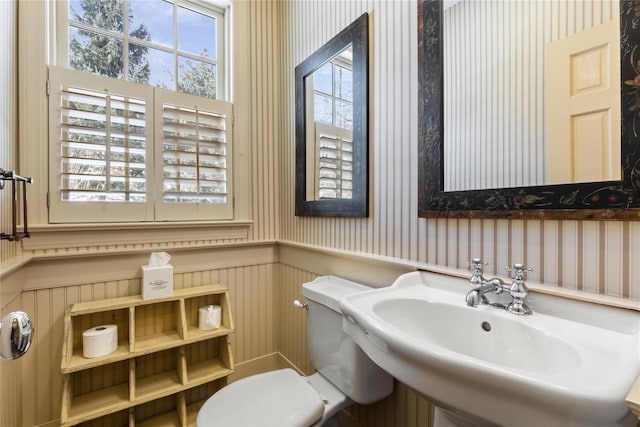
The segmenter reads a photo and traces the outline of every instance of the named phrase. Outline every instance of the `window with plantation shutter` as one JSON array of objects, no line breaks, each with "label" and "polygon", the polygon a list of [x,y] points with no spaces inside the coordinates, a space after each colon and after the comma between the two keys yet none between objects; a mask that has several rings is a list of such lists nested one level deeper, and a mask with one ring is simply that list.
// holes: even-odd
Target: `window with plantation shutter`
[{"label": "window with plantation shutter", "polygon": [[315,181],[317,186],[316,191],[317,199],[352,199],[353,150],[352,131],[338,127],[315,122],[315,136],[317,155],[316,173],[318,177]]},{"label": "window with plantation shutter", "polygon": [[152,157],[153,125],[152,97],[153,89],[142,85],[51,67],[50,78],[50,222],[86,222],[147,221],[153,219],[153,196],[150,177],[149,161]]},{"label": "window with plantation shutter", "polygon": [[157,197],[157,219],[162,220],[199,219],[229,219],[233,218],[232,201],[229,194],[231,175],[231,153],[229,149],[231,142],[231,130],[232,108],[230,103],[164,90],[156,90],[156,110],[161,113],[162,119],[157,125],[156,134],[162,136],[161,150],[157,152],[157,163],[162,166],[156,182],[163,182]]},{"label": "window with plantation shutter", "polygon": [[146,202],[146,144],[145,121],[146,109],[145,100],[76,88],[70,86],[62,88],[61,98],[61,139],[60,143],[62,168],[61,173],[61,196],[63,200],[78,201],[92,201],[96,200],[115,201]]},{"label": "window with plantation shutter", "polygon": [[233,219],[233,208],[231,189],[231,129],[232,107],[230,103],[50,66],[50,221],[56,223],[210,220]]}]

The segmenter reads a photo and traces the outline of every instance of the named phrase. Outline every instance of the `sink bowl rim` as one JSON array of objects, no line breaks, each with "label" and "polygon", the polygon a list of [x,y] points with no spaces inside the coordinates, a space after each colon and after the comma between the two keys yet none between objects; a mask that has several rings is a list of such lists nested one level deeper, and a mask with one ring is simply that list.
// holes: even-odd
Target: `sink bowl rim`
[{"label": "sink bowl rim", "polygon": [[[561,395],[569,394],[588,398],[605,393],[614,393],[618,382],[611,381],[591,386],[583,382],[579,390],[566,381],[571,380],[566,375],[561,377],[554,373],[533,375],[523,371],[498,365],[494,363],[457,352],[436,344],[426,350],[412,340],[405,332],[393,327],[391,332],[386,322],[372,310],[365,310],[357,306],[357,301],[372,300],[371,309],[375,303],[391,297],[407,298],[406,293],[412,294],[412,299],[420,299],[430,302],[426,297],[435,295],[444,299],[457,306],[479,311],[490,318],[502,318],[516,322],[520,322],[543,333],[548,333],[535,327],[540,321],[549,322],[556,321],[573,322],[569,320],[554,318],[546,314],[536,313],[530,316],[517,316],[506,311],[485,305],[475,308],[466,306],[464,299],[465,290],[470,289],[470,285],[450,289],[425,283],[425,278],[437,273],[420,272],[408,273],[402,276],[420,275],[418,279],[413,281],[396,281],[393,285],[345,296],[340,303],[344,314],[371,334],[390,351],[403,353],[406,358],[419,359],[428,366],[446,370],[457,375],[463,372],[476,378],[496,376],[509,382],[519,382],[528,386],[548,391],[554,390]],[[626,352],[616,366],[618,375],[613,375],[617,381],[623,377],[635,378],[640,370],[638,356],[638,337],[627,334],[622,334],[627,347],[636,351]],[[585,369],[599,368],[598,372],[603,376],[601,367],[593,357],[585,357],[584,348],[575,344],[571,347],[576,349],[585,363]],[[597,328],[596,326],[577,324],[583,328]],[[611,379],[611,375],[607,373],[606,378]],[[463,279],[456,279],[464,284]],[[565,381],[558,381],[562,377]],[[625,374],[620,373],[626,369]],[[586,344],[581,341],[580,345]]]}]

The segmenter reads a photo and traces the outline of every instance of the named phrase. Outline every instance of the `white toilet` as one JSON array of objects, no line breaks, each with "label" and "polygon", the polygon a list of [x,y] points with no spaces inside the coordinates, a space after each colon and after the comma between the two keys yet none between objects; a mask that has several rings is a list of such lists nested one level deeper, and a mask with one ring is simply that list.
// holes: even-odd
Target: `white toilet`
[{"label": "white toilet", "polygon": [[372,403],[389,395],[393,389],[393,378],[376,365],[342,330],[342,315],[338,301],[345,295],[370,289],[362,285],[332,276],[324,276],[302,286],[302,293],[307,301],[307,335],[310,359],[317,372],[309,377],[303,377],[291,369],[284,369],[251,376],[227,385],[208,399],[198,412],[196,427],[219,427],[244,426],[249,427],[285,426],[300,427],[337,425],[335,414],[355,401],[364,404]]}]

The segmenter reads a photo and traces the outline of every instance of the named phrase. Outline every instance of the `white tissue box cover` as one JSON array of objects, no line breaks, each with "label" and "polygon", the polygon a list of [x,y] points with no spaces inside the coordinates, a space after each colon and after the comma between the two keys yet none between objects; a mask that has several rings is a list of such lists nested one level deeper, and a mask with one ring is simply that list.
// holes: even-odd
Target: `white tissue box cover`
[{"label": "white tissue box cover", "polygon": [[142,299],[144,300],[158,298],[173,296],[173,265],[168,265],[151,267],[144,265],[146,266],[142,266]]}]

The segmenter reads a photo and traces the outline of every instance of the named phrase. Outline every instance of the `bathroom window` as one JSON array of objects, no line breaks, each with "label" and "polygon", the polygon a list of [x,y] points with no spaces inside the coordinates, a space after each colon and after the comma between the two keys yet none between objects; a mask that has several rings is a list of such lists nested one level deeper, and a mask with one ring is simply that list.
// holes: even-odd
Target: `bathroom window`
[{"label": "bathroom window", "polygon": [[57,65],[77,70],[150,85],[214,99],[228,99],[226,88],[225,39],[225,17],[229,1],[217,1],[221,6],[214,6],[215,1],[175,0],[69,0],[56,3],[58,20],[57,43]]},{"label": "bathroom window", "polygon": [[228,31],[225,21],[230,0],[69,0],[56,2],[57,22],[56,41],[57,67],[50,67],[49,196],[49,218],[51,223],[84,223],[229,220],[233,218],[232,173],[232,105],[228,101],[225,35]]},{"label": "bathroom window", "polygon": [[231,183],[232,104],[226,102],[56,67],[50,67],[50,94],[49,98],[50,124],[49,145],[50,169],[49,213],[51,223],[169,221],[192,220],[220,220],[233,218]]}]

